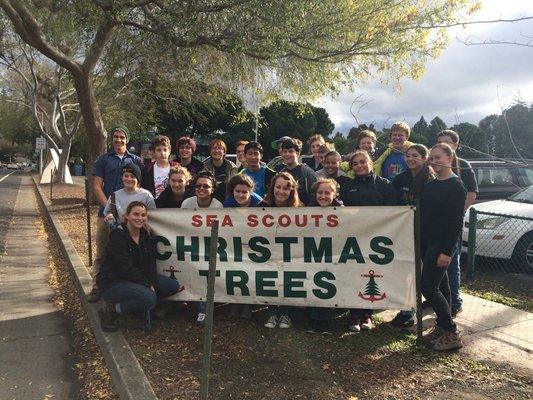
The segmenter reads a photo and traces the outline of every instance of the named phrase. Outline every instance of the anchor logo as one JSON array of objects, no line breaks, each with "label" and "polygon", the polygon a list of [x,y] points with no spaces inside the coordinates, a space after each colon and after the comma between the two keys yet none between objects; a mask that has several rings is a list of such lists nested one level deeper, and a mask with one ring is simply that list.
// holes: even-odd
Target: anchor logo
[{"label": "anchor logo", "polygon": [[372,302],[382,300],[386,297],[386,293],[381,294],[378,286],[375,280],[376,277],[383,277],[383,275],[377,275],[373,270],[369,270],[368,274],[361,274],[362,277],[368,277],[369,280],[365,288],[364,294],[359,291],[358,295],[361,299]]},{"label": "anchor logo", "polygon": [[175,277],[175,272],[181,272],[180,270],[173,266],[170,266],[166,269],[163,270],[166,272],[170,272],[170,278],[176,280],[177,280],[176,275]]}]

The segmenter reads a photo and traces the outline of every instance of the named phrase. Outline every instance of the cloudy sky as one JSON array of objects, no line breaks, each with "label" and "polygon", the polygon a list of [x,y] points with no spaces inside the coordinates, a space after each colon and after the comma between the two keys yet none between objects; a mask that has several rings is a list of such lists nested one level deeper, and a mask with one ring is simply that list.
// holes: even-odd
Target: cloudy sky
[{"label": "cloudy sky", "polygon": [[[449,45],[439,58],[427,64],[425,75],[418,81],[407,79],[402,81],[403,89],[399,93],[377,81],[370,82],[355,93],[344,93],[336,98],[323,98],[313,104],[325,108],[339,131],[346,133],[356,123],[349,110],[357,96],[363,101],[372,101],[360,110],[358,117],[360,123],[374,123],[377,128],[389,127],[395,120],[404,120],[412,125],[423,115],[428,122],[436,116],[441,117],[449,126],[461,122],[470,122],[476,124],[487,115],[501,113],[501,105],[508,106],[517,98],[533,103],[533,20],[527,20],[522,22],[472,25],[462,28],[449,29]],[[482,0],[482,10],[469,18],[476,20],[487,20],[516,18],[526,16],[533,16],[533,0]],[[530,42],[532,47],[505,45],[466,46],[457,39],[464,40],[474,36],[476,41],[493,40],[518,41],[522,43]],[[357,110],[358,105],[354,105],[351,110]]]}]

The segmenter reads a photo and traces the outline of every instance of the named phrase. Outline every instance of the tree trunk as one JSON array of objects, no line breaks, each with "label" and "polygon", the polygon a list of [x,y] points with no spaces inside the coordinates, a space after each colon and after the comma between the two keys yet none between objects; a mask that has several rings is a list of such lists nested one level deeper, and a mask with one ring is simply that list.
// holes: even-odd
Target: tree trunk
[{"label": "tree trunk", "polygon": [[76,90],[86,132],[89,146],[89,165],[92,165],[97,158],[106,151],[106,144],[107,134],[104,128],[100,110],[95,97],[94,92],[90,78],[83,73],[81,76],[74,76],[74,85]]},{"label": "tree trunk", "polygon": [[66,177],[66,171],[68,168],[68,161],[70,156],[70,152],[72,140],[70,137],[63,137],[61,145],[61,152],[59,155],[58,169],[54,179],[54,183],[65,183]]}]

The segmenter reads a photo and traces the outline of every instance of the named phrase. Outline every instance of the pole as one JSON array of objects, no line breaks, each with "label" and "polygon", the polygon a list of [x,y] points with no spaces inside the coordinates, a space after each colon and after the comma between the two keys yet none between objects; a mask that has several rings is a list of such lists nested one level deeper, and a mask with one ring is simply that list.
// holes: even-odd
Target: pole
[{"label": "pole", "polygon": [[43,168],[42,164],[43,162],[43,151],[44,150],[40,149],[39,166],[39,173],[40,177],[42,176],[42,172]]},{"label": "pole", "polygon": [[212,334],[213,324],[214,298],[214,290],[218,241],[218,236],[219,220],[214,220],[211,230],[211,237],[209,255],[209,267],[207,285],[207,299],[206,322],[205,327],[202,365],[200,389],[200,400],[208,400],[208,392],[210,368],[211,356]]},{"label": "pole", "polygon": [[422,267],[420,249],[420,202],[417,198],[415,205],[414,225],[415,247],[415,262],[416,284],[416,305],[417,327],[417,343],[422,345],[423,320],[422,322],[423,315],[422,311],[421,289]]},{"label": "pole", "polygon": [[257,110],[257,112],[255,114],[255,136],[254,141],[258,142],[258,134],[259,116],[259,110]]},{"label": "pole", "polygon": [[85,187],[86,209],[87,232],[88,244],[88,250],[89,266],[93,266],[92,253],[92,241],[91,230],[90,201],[89,180],[87,176],[85,179]]},{"label": "pole", "polygon": [[53,182],[55,173],[55,169],[53,168],[51,169],[50,186],[50,194],[49,199],[50,197],[50,203],[52,203],[53,195]]},{"label": "pole", "polygon": [[475,260],[476,248],[477,214],[477,210],[471,207],[469,211],[468,249],[467,256],[467,279],[473,279],[475,275]]}]

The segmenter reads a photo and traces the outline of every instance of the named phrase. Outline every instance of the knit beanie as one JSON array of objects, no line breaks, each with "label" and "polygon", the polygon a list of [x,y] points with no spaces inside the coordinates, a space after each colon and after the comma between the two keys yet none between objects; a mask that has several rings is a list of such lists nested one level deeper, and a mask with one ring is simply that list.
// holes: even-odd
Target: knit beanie
[{"label": "knit beanie", "polygon": [[111,130],[110,129],[111,135],[116,131],[123,131],[126,137],[126,143],[128,143],[130,138],[130,132],[128,128],[124,125],[116,125],[118,126],[114,126]]},{"label": "knit beanie", "polygon": [[123,166],[121,172],[121,176],[126,172],[133,173],[137,179],[138,181],[138,185],[141,186],[141,172],[140,167],[133,163],[130,163]]}]

